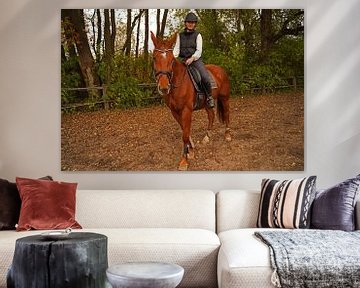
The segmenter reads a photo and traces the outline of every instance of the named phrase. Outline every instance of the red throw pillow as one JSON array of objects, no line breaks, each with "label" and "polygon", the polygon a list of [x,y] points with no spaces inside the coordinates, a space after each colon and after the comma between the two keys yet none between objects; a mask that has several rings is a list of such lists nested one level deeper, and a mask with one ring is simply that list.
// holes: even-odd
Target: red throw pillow
[{"label": "red throw pillow", "polygon": [[[8,181],[4,179],[0,179],[0,230],[15,230],[17,226],[15,226],[18,222],[20,211],[21,204],[21,200],[19,194],[16,184]],[[47,176],[43,177],[38,179],[52,180],[52,176]]]},{"label": "red throw pillow", "polygon": [[35,230],[48,229],[82,228],[79,223],[75,220],[75,209],[76,205],[75,198],[77,183],[69,183],[53,181],[22,178],[17,177],[16,182],[22,202],[21,207],[18,225],[16,230],[21,231],[35,229]]}]

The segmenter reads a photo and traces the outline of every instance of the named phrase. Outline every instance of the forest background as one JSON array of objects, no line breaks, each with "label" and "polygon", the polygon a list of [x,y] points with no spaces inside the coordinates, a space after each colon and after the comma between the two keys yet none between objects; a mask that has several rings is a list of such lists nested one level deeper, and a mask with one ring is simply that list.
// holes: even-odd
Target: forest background
[{"label": "forest background", "polygon": [[[160,37],[167,37],[184,29],[183,19],[190,9],[62,9],[61,15],[61,106],[66,112],[78,106],[94,107],[100,103],[103,107],[124,108],[145,106],[157,99],[152,67],[150,30]],[[197,9],[193,10],[199,17],[197,29],[203,35],[203,59],[205,63],[219,65],[225,68],[231,79],[231,93],[233,97],[248,95],[255,91],[267,92],[288,87],[303,87],[304,65],[304,9]]]}]

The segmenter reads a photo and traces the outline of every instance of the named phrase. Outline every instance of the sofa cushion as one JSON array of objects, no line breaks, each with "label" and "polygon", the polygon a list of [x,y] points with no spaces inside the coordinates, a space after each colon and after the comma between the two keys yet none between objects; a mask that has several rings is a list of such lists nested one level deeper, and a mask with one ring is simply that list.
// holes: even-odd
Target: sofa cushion
[{"label": "sofa cushion", "polygon": [[359,194],[360,178],[360,174],[354,178],[348,179],[327,189],[317,191],[312,207],[311,227],[317,229],[323,229],[338,230],[351,231],[355,229],[355,205],[358,192]]},{"label": "sofa cushion", "polygon": [[22,203],[20,213],[17,229],[17,231],[36,229],[54,229],[77,228],[82,228],[75,219],[75,196],[77,184],[44,180],[39,180],[17,177],[16,182]]},{"label": "sofa cushion", "polygon": [[223,190],[219,191],[216,195],[217,219],[217,233],[228,230],[242,228],[255,228],[256,226],[257,216],[259,204],[260,195],[259,191],[242,190],[238,189],[239,190]]},{"label": "sofa cushion", "polygon": [[221,245],[219,252],[217,272],[218,274],[218,286],[221,288],[239,288],[243,287],[254,288],[260,287],[265,288],[269,287],[273,288],[274,287],[271,283],[272,270],[270,266],[270,255],[268,246],[254,236],[254,232],[265,230],[264,228],[251,228],[249,229],[238,229],[230,230],[219,233]]},{"label": "sofa cushion", "polygon": [[310,209],[315,193],[316,176],[311,176],[305,178],[281,181],[269,179],[263,179],[261,186],[261,195],[258,214],[257,227],[263,227],[267,228],[271,227],[278,228],[308,228],[310,225]]},{"label": "sofa cushion", "polygon": [[76,196],[77,197],[76,218],[84,228],[197,228],[215,231],[215,192],[208,190],[78,190]]}]

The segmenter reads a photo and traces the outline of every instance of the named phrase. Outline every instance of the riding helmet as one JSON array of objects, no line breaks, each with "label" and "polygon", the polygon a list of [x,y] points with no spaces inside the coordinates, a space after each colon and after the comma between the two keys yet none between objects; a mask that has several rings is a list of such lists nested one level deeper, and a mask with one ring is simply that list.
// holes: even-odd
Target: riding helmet
[{"label": "riding helmet", "polygon": [[189,12],[186,16],[184,22],[196,22],[198,21],[198,17],[192,12]]}]

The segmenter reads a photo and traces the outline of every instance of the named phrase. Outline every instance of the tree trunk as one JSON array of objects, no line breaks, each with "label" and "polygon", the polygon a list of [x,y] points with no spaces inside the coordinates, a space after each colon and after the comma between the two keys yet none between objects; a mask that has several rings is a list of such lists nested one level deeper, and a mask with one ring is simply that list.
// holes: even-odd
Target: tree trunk
[{"label": "tree trunk", "polygon": [[260,62],[266,62],[269,52],[273,44],[272,25],[272,10],[270,9],[263,9],[261,10],[260,19],[260,23],[261,43],[260,58]]},{"label": "tree trunk", "polygon": [[[104,53],[106,62],[110,70],[109,73],[111,72],[111,69],[115,52],[115,43],[116,29],[114,9],[104,9],[104,31],[105,49]],[[110,81],[110,77],[109,76],[107,80],[107,85]]]},{"label": "tree trunk", "polygon": [[[140,9],[139,12],[139,14],[135,16],[130,25],[130,27],[127,26],[127,36],[126,41],[123,47],[122,51],[125,52],[125,55],[130,55],[131,45],[131,40],[132,32],[137,22],[137,21],[141,16],[144,11],[144,9]],[[129,18],[127,22],[129,25]],[[128,11],[130,10],[131,12],[131,9],[128,9]],[[128,51],[126,50],[129,49]],[[129,14],[128,15],[129,17]]]},{"label": "tree trunk", "polygon": [[148,47],[149,33],[149,9],[145,9],[145,31],[144,48],[144,57],[147,62],[148,59],[148,53],[149,45]]},{"label": "tree trunk", "polygon": [[136,57],[137,58],[139,54],[139,43],[140,39],[138,38],[140,38],[139,33],[140,35],[140,23],[141,18],[139,18],[137,27],[136,40],[136,49],[135,53]]},{"label": "tree trunk", "polygon": [[[101,13],[100,9],[96,9],[97,19],[97,32],[96,49],[96,62],[99,63],[101,59],[101,55],[102,31],[102,22]],[[95,33],[94,34],[95,36]]]},{"label": "tree trunk", "polygon": [[112,51],[111,49],[112,57],[113,57],[115,53],[115,48],[116,30],[116,24],[115,11],[114,9],[110,9],[111,19],[111,39]]},{"label": "tree trunk", "polygon": [[160,13],[161,13],[160,9],[157,9],[156,22],[157,26],[156,35],[157,38],[160,34]]},{"label": "tree trunk", "polygon": [[[76,34],[76,45],[79,58],[79,62],[82,74],[83,74],[86,85],[89,89],[99,85],[100,81],[98,76],[95,72],[95,65],[93,57],[90,48],[85,28],[83,9],[71,9],[69,11],[71,16],[70,17],[74,29]],[[99,96],[98,91],[90,89],[88,93],[89,93],[90,98],[95,99]]]},{"label": "tree trunk", "polygon": [[[62,68],[65,74],[72,73],[76,72],[79,76],[80,80],[77,87],[65,87],[68,88],[73,88],[82,87],[86,86],[84,77],[82,73],[78,59],[78,56],[76,52],[75,45],[75,35],[73,27],[71,23],[71,17],[70,13],[68,9],[64,9],[61,11],[62,29],[62,35],[61,56],[62,64],[68,61],[70,65],[63,65]],[[83,93],[79,91],[73,91],[72,94],[79,98],[84,97]],[[73,65],[74,58],[76,61]]]},{"label": "tree trunk", "polygon": [[162,37],[164,37],[164,33],[167,19],[168,11],[168,9],[164,9],[163,17],[161,23],[161,27],[159,36]]},{"label": "tree trunk", "polygon": [[112,57],[112,53],[113,49],[111,41],[110,20],[109,9],[104,9],[104,31],[105,51],[104,51],[106,67],[105,71],[105,83],[108,85],[111,81],[111,75]]},{"label": "tree trunk", "polygon": [[125,55],[129,56],[130,55],[131,47],[131,38],[132,30],[131,25],[132,21],[131,11],[133,10],[129,9],[127,11],[127,25],[126,34],[127,36],[125,46]]}]

